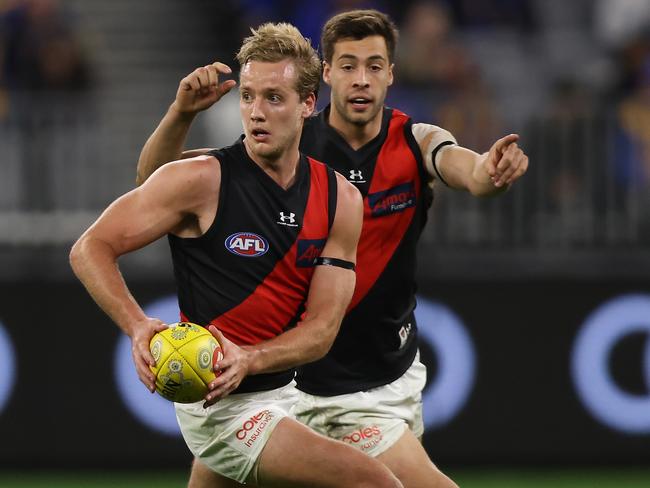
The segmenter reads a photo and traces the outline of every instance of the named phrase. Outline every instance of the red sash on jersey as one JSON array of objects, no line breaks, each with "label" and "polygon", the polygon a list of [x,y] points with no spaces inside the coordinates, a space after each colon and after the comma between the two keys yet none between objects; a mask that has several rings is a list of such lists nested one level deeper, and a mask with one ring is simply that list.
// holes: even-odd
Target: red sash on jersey
[{"label": "red sash on jersey", "polygon": [[393,110],[393,115],[389,125],[387,137],[378,156],[368,194],[364,199],[364,218],[357,256],[356,288],[348,311],[355,307],[366,295],[386,267],[412,221],[420,196],[420,184],[421,180],[417,161],[404,135],[404,126],[408,120],[408,116],[397,110]]},{"label": "red sash on jersey", "polygon": [[245,300],[222,315],[209,321],[214,325],[229,339],[239,345],[254,344],[270,339],[282,333],[284,329],[298,314],[306,299],[313,271],[313,258],[319,256],[328,234],[328,180],[326,166],[308,157],[311,175],[309,196],[303,219],[303,224],[296,241],[274,268]]}]

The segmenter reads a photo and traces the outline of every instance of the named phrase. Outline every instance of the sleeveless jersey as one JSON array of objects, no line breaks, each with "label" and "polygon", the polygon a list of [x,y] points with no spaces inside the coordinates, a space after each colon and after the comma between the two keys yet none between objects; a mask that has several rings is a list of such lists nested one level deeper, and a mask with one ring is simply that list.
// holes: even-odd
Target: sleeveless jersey
[{"label": "sleeveless jersey", "polygon": [[[220,161],[221,183],[217,213],[212,224],[202,236],[195,238],[184,238],[168,235],[173,262],[182,319],[206,326],[212,323],[230,340],[239,345],[249,345],[273,338],[296,324],[303,312],[313,270],[313,262],[324,246],[333,220],[336,206],[336,182],[334,172],[323,164],[301,155],[294,184],[285,191],[249,157],[241,139],[233,145],[210,153]],[[295,376],[294,369],[281,372],[247,376],[237,389],[237,393],[266,390],[279,387],[290,382]]]},{"label": "sleeveless jersey", "polygon": [[303,130],[301,151],[329,165],[357,186],[364,198],[364,221],[358,249],[355,292],[334,344],[325,358],[301,367],[297,375],[298,388],[313,395],[328,396],[361,391],[390,383],[401,376],[411,364],[417,351],[416,324],[414,319],[416,246],[433,198],[419,148],[412,133],[412,120],[403,113],[393,109],[384,108],[380,135],[355,152],[328,123],[328,109],[308,120]]}]

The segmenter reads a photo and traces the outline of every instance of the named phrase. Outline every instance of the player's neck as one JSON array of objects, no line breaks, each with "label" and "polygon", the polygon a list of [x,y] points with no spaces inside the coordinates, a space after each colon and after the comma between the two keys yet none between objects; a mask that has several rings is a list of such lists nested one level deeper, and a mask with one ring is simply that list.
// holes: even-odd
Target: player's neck
[{"label": "player's neck", "polygon": [[251,159],[281,187],[286,190],[295,182],[300,155],[297,142],[289,147],[278,156],[266,157],[256,154],[247,147],[247,151]]},{"label": "player's neck", "polygon": [[376,116],[366,124],[356,124],[349,121],[340,115],[332,105],[329,115],[329,123],[346,141],[352,149],[356,150],[362,147],[376,137],[380,133],[382,122],[383,110],[380,110]]},{"label": "player's neck", "polygon": [[[276,161],[260,165],[265,172],[282,188],[285,190],[292,186],[296,178],[299,159],[299,153],[296,149],[295,154],[286,156],[282,163]],[[289,162],[288,164],[283,164]]]}]

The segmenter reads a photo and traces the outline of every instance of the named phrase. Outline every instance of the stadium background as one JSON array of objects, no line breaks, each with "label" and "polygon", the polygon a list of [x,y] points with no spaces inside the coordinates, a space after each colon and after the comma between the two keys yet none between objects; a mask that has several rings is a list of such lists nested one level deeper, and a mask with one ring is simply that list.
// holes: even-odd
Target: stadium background
[{"label": "stadium background", "polygon": [[[234,66],[233,54],[248,28],[266,20],[289,20],[315,41],[324,18],[342,8],[376,6],[395,16],[402,37],[389,104],[451,130],[462,145],[482,151],[499,135],[517,131],[532,161],[528,175],[507,194],[495,200],[480,200],[440,188],[421,242],[419,276],[421,351],[431,373],[425,394],[426,446],[434,459],[464,486],[650,486],[650,206],[650,4],[644,0],[454,0],[402,2],[206,0],[0,0],[0,429],[0,486],[182,486],[189,457],[166,409],[132,380],[126,342],[73,278],[66,262],[70,244],[109,202],[132,187],[138,151],[172,99],[179,79],[195,67],[218,59]],[[123,271],[137,299],[155,313],[173,315],[173,284],[164,241],[122,260]],[[199,117],[189,140],[193,147],[228,143],[239,131],[236,94],[226,97],[219,107]]]}]

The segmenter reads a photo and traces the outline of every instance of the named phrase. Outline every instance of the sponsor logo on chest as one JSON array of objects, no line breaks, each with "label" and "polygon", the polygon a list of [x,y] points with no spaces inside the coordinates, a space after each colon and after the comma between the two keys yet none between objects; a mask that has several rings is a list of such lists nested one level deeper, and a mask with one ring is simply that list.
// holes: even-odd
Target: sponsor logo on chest
[{"label": "sponsor logo on chest", "polygon": [[406,209],[415,206],[417,198],[413,182],[408,182],[389,189],[373,193],[369,193],[367,197],[371,212],[372,217],[378,217],[404,211]]},{"label": "sponsor logo on chest", "polygon": [[269,249],[268,241],[263,237],[257,234],[249,232],[237,232],[227,237],[224,244],[227,250],[236,255],[247,257],[257,257],[266,253]]}]

